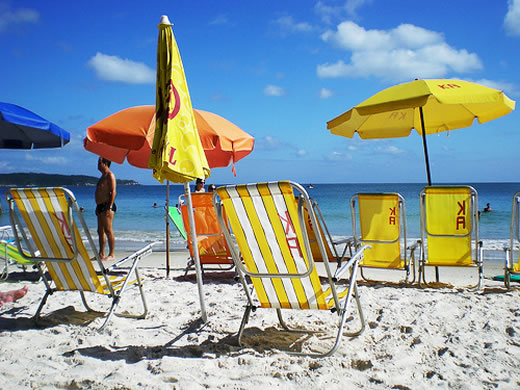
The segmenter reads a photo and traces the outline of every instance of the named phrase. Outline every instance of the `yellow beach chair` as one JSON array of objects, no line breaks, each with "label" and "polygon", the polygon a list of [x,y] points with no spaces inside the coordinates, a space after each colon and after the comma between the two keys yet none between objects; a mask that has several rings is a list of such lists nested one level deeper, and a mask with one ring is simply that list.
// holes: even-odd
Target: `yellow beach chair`
[{"label": "yellow beach chair", "polygon": [[[322,256],[328,285],[322,285],[316,269],[305,227],[304,207],[308,210],[313,210],[310,200],[305,190],[301,185],[287,181],[219,187],[213,196],[213,200],[221,226],[232,252],[234,262],[248,301],[238,333],[238,342],[242,346],[242,337],[251,312],[258,308],[275,309],[281,326],[288,332],[323,333],[327,330],[317,332],[290,328],[282,318],[282,309],[328,311],[338,316],[339,320],[338,331],[334,345],[327,352],[318,353],[290,350],[285,352],[292,354],[320,357],[332,355],[339,346],[352,299],[356,301],[360,328],[347,335],[354,336],[360,334],[365,326],[356,280],[358,264],[366,247],[361,248],[333,274],[321,235],[317,235],[317,240]],[[315,232],[317,228],[317,221],[314,212],[310,212],[309,216]],[[249,292],[246,276],[251,279],[256,298]],[[348,272],[346,285],[338,286],[337,281]],[[234,234],[238,245],[238,251],[232,244],[231,230]],[[296,201],[294,190],[299,194]]]},{"label": "yellow beach chair", "polygon": [[[9,206],[11,224],[18,249],[21,253],[21,241],[26,242],[31,256],[27,257],[36,264],[46,288],[46,292],[33,318],[37,320],[49,296],[59,291],[79,291],[83,303],[88,311],[92,311],[86,302],[85,291],[105,295],[112,304],[100,329],[105,327],[118,305],[127,285],[137,283],[143,306],[143,313],[134,316],[143,319],[147,313],[147,307],[137,266],[140,260],[152,252],[152,244],[148,245],[135,253],[107,268],[103,264],[72,192],[64,188],[56,187],[48,188],[11,188],[6,195]],[[84,246],[79,230],[86,237],[89,250]],[[28,240],[26,229],[30,234],[31,241]],[[95,270],[93,260],[99,269]]]},{"label": "yellow beach chair", "polygon": [[482,277],[482,243],[479,238],[478,202],[477,191],[469,186],[432,186],[423,188],[420,195],[421,229],[419,276],[419,284],[426,283],[425,272],[425,266],[436,266],[436,281],[439,282],[438,267],[476,267],[478,271],[478,282],[474,287],[480,290]]},{"label": "yellow beach chair", "polygon": [[505,256],[504,279],[505,286],[509,289],[511,286],[511,280],[513,276],[516,280],[520,279],[520,260],[519,258],[520,252],[519,250],[516,256],[516,263],[514,260],[515,254],[518,250],[514,249],[519,246],[520,240],[519,226],[520,196],[520,190],[513,195],[512,212],[509,246],[505,248]]},{"label": "yellow beach chair", "polygon": [[[217,218],[212,200],[212,193],[192,193],[191,195],[197,242],[200,262],[202,270],[224,271],[232,269],[234,265],[229,247],[226,241]],[[185,231],[187,234],[187,244],[190,255],[185,271],[185,275],[194,268],[194,255],[188,211],[188,207],[184,198],[184,193],[179,196],[180,211]]]},{"label": "yellow beach chair", "polygon": [[351,199],[351,210],[354,241],[356,247],[367,244],[372,247],[366,250],[363,259],[360,263],[362,277],[368,281],[363,272],[365,268],[377,268],[389,270],[400,270],[405,272],[405,283],[408,283],[411,271],[413,272],[412,284],[415,280],[415,251],[417,244],[407,247],[406,215],[404,198],[399,193],[357,193]]},{"label": "yellow beach chair", "polygon": [[[352,246],[354,242],[352,237],[341,239],[333,239],[318,204],[315,200],[310,199],[310,202],[315,215],[319,234],[321,236],[321,240],[324,244],[328,260],[337,262],[337,267],[341,266],[342,262],[349,259],[352,255]],[[318,242],[316,231],[314,230],[308,211],[304,204],[303,212],[304,212],[305,227],[308,237],[313,258],[315,262],[324,262]]]}]

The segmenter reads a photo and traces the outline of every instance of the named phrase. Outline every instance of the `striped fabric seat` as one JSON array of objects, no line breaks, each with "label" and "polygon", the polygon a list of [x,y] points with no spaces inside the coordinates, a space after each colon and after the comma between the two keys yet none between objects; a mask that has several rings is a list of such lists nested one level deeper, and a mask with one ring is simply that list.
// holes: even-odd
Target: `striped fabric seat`
[{"label": "striped fabric seat", "polygon": [[[343,330],[344,319],[353,296],[356,301],[361,328],[350,335],[360,334],[365,327],[356,282],[356,276],[358,263],[366,247],[362,248],[333,275],[331,271],[327,252],[321,233],[315,237],[319,246],[328,281],[328,286],[322,286],[314,261],[305,225],[307,216],[314,231],[318,231],[318,224],[309,198],[304,188],[298,184],[286,181],[221,187],[217,189],[217,194],[214,198],[215,209],[229,246],[232,247],[231,231],[233,233],[240,251],[232,250],[233,258],[245,290],[248,302],[239,333],[239,344],[251,311],[256,307],[276,309],[281,325],[287,330],[291,329],[283,322],[280,309],[307,310],[333,310],[341,319],[335,346],[325,354],[317,354],[288,351],[290,353],[318,356],[327,356],[335,352],[339,344]],[[338,290],[336,279],[349,271],[348,285]],[[256,299],[250,294],[246,284],[245,276],[250,276],[256,295]],[[298,199],[294,196],[298,191]]]},{"label": "striped fabric seat", "polygon": [[517,248],[520,243],[520,201],[520,190],[514,194],[512,202],[512,209],[510,231],[509,245],[505,249],[505,266],[504,281],[506,288],[511,289],[511,275],[520,275],[520,252]]},{"label": "striped fabric seat", "polygon": [[412,284],[415,280],[415,254],[416,244],[407,248],[406,216],[404,199],[399,193],[357,193],[351,199],[351,205],[352,223],[355,245],[369,244],[371,248],[365,251],[364,257],[360,265],[362,276],[366,279],[363,272],[363,268],[376,268],[401,270],[406,272],[405,279],[406,284],[412,270],[413,276]]},{"label": "striped fabric seat", "polygon": [[[141,318],[146,315],[147,309],[137,266],[140,259],[151,253],[151,244],[108,268],[103,265],[82,215],[72,192],[64,188],[56,187],[46,188],[11,188],[6,195],[9,203],[11,221],[17,244],[20,248],[21,238],[27,242],[31,253],[30,260],[36,263],[47,287],[47,291],[34,318],[38,318],[48,296],[56,291],[80,291],[83,302],[90,311],[83,292],[90,292],[107,295],[112,301],[112,306],[100,330],[107,324],[119,301],[120,296],[128,285],[136,283],[139,287],[145,313],[137,315]],[[91,252],[84,245],[77,222],[79,221]],[[113,272],[127,262],[131,264],[130,271]],[[98,267],[97,271],[91,259],[95,259]],[[26,234],[26,229],[30,233],[31,242]]]},{"label": "striped fabric seat", "polygon": [[[482,243],[479,239],[479,224],[477,191],[469,186],[432,186],[423,188],[420,194],[421,228],[421,256],[419,270],[419,283],[425,282],[425,266],[444,267],[478,267],[478,282],[476,286],[480,290],[482,275]],[[436,274],[436,281],[439,282],[438,268]]]}]

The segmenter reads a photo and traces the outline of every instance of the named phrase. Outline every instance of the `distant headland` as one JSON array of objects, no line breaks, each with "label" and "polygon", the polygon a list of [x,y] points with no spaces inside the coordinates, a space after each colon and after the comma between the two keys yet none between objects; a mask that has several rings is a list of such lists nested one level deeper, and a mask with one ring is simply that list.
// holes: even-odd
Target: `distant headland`
[{"label": "distant headland", "polygon": [[[99,179],[99,177],[81,175],[66,175],[54,174],[32,173],[12,173],[8,174],[0,174],[0,186],[64,186],[87,185],[96,185]],[[118,185],[139,185],[139,183],[133,180],[126,180],[116,179]]]}]

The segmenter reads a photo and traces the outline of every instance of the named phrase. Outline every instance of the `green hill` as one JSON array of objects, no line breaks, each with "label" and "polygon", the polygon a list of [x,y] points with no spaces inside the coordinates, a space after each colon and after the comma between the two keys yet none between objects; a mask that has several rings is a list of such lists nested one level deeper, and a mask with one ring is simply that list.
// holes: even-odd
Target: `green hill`
[{"label": "green hill", "polygon": [[[54,174],[32,173],[13,173],[9,174],[0,174],[0,186],[64,186],[87,185],[96,185],[99,179],[99,177],[80,175],[64,175]],[[139,183],[133,180],[126,180],[116,179],[118,185],[139,185]]]}]

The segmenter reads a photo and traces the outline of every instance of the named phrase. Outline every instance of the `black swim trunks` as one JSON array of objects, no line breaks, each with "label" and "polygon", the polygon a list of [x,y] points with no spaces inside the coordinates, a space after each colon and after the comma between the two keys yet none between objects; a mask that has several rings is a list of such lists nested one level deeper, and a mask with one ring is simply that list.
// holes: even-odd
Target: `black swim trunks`
[{"label": "black swim trunks", "polygon": [[[104,212],[110,208],[109,203],[107,202],[99,204],[98,204],[96,208],[96,215],[98,215],[100,213]],[[114,202],[111,208],[111,209],[114,213],[117,211],[117,207],[115,203]]]}]

